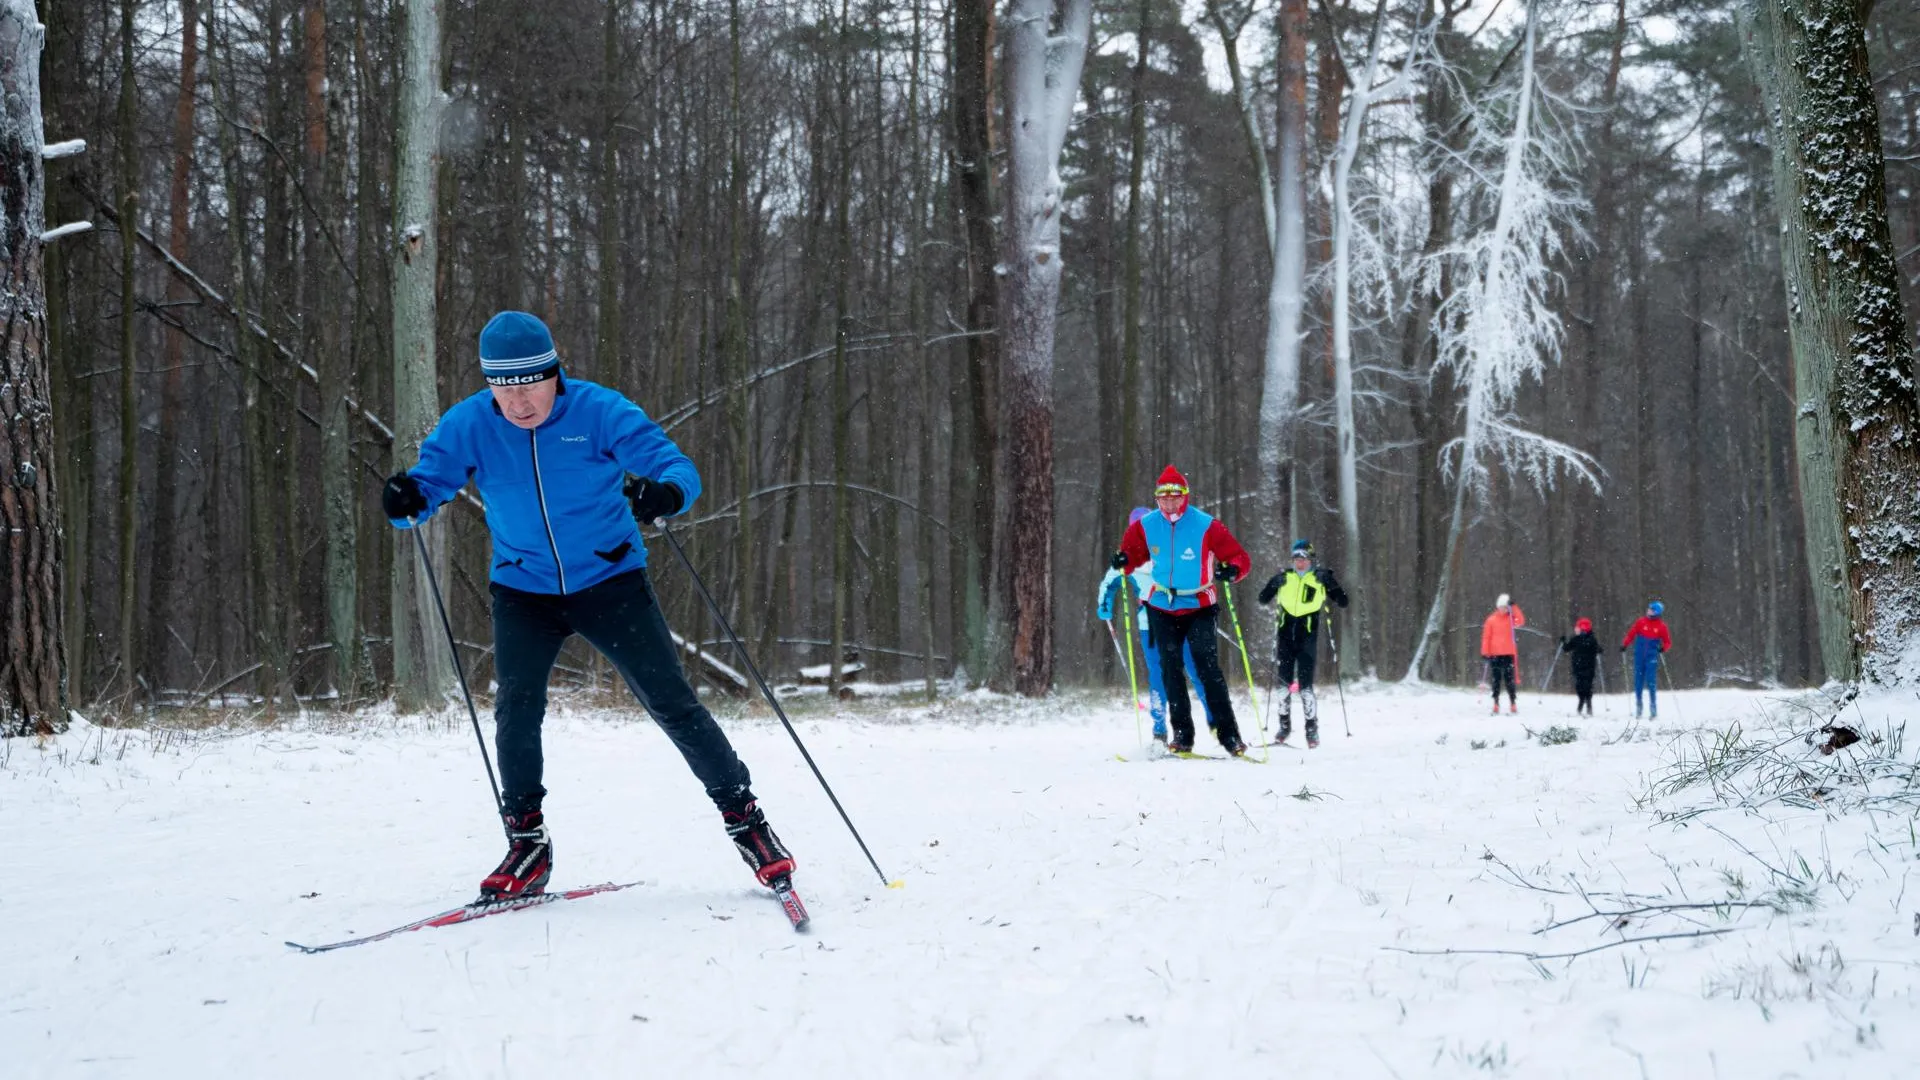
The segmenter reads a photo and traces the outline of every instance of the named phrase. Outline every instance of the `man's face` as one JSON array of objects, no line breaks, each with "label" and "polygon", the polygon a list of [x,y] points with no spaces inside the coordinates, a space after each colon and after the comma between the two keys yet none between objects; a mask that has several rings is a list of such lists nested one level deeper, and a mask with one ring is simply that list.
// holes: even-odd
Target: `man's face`
[{"label": "man's face", "polygon": [[1186,496],[1181,494],[1173,493],[1171,494],[1157,494],[1155,500],[1158,508],[1162,514],[1171,520],[1178,517],[1184,510],[1186,502]]},{"label": "man's face", "polygon": [[1292,560],[1292,566],[1296,573],[1303,574],[1307,573],[1311,565],[1311,562],[1305,555],[1295,555]]},{"label": "man's face", "polygon": [[535,429],[547,419],[553,409],[558,386],[557,378],[550,378],[535,383],[512,385],[489,385],[495,401],[503,415],[517,427],[527,430]]}]

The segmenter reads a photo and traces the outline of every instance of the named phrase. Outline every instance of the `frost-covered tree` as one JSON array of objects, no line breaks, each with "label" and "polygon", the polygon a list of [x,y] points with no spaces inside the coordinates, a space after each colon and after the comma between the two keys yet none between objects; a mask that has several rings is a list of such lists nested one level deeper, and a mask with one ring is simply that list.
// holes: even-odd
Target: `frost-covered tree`
[{"label": "frost-covered tree", "polygon": [[1065,186],[1059,171],[1060,156],[1078,94],[1091,29],[1091,0],[1015,0],[1002,26],[1007,99],[1008,166],[1002,326],[1006,436],[1006,549],[1001,590],[1007,605],[1015,690],[1032,696],[1049,692],[1053,679],[1052,551],[1053,547],[1053,407],[1054,337],[1061,277],[1061,210]]},{"label": "frost-covered tree", "polygon": [[1443,463],[1455,484],[1444,559],[1429,615],[1405,677],[1417,681],[1424,661],[1444,627],[1447,597],[1471,503],[1486,497],[1496,465],[1545,492],[1563,472],[1599,489],[1600,475],[1595,461],[1582,451],[1527,429],[1515,409],[1516,395],[1525,381],[1541,377],[1547,364],[1559,361],[1564,327],[1550,302],[1557,261],[1579,203],[1564,191],[1571,149],[1542,116],[1547,98],[1535,75],[1537,4],[1528,5],[1518,83],[1512,93],[1483,104],[1476,113],[1468,161],[1499,162],[1499,170],[1476,172],[1479,182],[1492,188],[1495,212],[1489,225],[1439,254],[1454,262],[1466,285],[1442,300],[1433,321],[1439,349],[1434,377],[1449,371],[1464,395],[1462,433],[1445,446]]},{"label": "frost-covered tree", "polygon": [[58,732],[66,729],[60,599],[61,548],[53,467],[55,456],[42,260],[44,213],[43,134],[40,104],[39,68],[44,34],[30,0],[0,0],[0,265],[0,538],[0,680],[0,737]]},{"label": "frost-covered tree", "polygon": [[[1376,103],[1411,94],[1414,83],[1411,75],[1420,54],[1418,37],[1393,77],[1376,86],[1381,70],[1386,0],[1377,0],[1363,75],[1347,97],[1339,141],[1330,164],[1332,314],[1338,503],[1344,544],[1346,588],[1360,596],[1365,577],[1366,560],[1361,556],[1358,483],[1358,444],[1355,413],[1352,310],[1356,233],[1353,175],[1369,113]],[[1348,634],[1349,648],[1341,657],[1342,674],[1356,678],[1364,668],[1363,633]],[[1364,606],[1351,616],[1357,627],[1364,616]]]},{"label": "frost-covered tree", "polygon": [[1744,9],[1748,52],[1765,99],[1798,403],[1796,434],[1804,522],[1822,655],[1829,678],[1913,679],[1920,661],[1920,402],[1916,400],[1914,351],[1908,333],[1888,219],[1879,115],[1869,70],[1863,6],[1858,0],[1750,0]]}]

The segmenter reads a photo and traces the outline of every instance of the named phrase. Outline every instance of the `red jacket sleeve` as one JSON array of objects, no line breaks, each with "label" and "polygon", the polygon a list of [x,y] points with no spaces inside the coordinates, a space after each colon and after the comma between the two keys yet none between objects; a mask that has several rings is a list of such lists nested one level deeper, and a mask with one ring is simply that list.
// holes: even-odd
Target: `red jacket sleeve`
[{"label": "red jacket sleeve", "polygon": [[1667,626],[1663,621],[1658,624],[1658,637],[1661,643],[1662,653],[1671,647],[1671,636]]},{"label": "red jacket sleeve", "polygon": [[1639,623],[1637,620],[1630,628],[1628,632],[1623,638],[1621,642],[1621,648],[1624,649],[1630,646],[1637,635],[1639,628]]},{"label": "red jacket sleeve", "polygon": [[1151,559],[1151,554],[1144,535],[1144,530],[1139,521],[1130,524],[1124,534],[1120,550],[1126,557],[1127,562],[1123,572],[1129,573]]},{"label": "red jacket sleeve", "polygon": [[1215,520],[1210,526],[1204,540],[1204,549],[1214,557],[1216,562],[1225,562],[1237,567],[1236,580],[1247,576],[1251,569],[1251,557],[1223,523]]}]

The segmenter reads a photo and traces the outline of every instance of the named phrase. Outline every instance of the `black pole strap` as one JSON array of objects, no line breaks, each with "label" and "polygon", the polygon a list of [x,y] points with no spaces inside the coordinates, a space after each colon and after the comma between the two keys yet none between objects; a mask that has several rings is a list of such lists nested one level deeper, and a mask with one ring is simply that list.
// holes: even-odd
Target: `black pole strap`
[{"label": "black pole strap", "polygon": [[666,520],[662,518],[654,523],[668,540],[715,619],[728,636],[740,658],[849,830],[876,873],[888,888],[900,887],[900,883],[887,877],[816,764],[743,643],[695,568]]},{"label": "black pole strap", "polygon": [[490,756],[487,750],[447,612],[437,583],[437,579],[420,535],[422,524],[417,521],[412,529],[415,549],[426,576],[447,641],[453,664],[485,767],[497,812],[504,818],[504,805]]}]

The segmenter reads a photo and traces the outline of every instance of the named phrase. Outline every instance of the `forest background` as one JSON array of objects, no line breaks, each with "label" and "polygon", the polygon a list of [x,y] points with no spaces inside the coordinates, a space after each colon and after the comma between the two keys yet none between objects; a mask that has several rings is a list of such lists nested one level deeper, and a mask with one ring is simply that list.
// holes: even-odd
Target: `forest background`
[{"label": "forest background", "polygon": [[[395,264],[408,244],[437,248],[432,322],[439,408],[481,388],[474,340],[494,310],[522,307],[551,322],[568,373],[620,387],[659,419],[701,467],[709,490],[684,524],[687,548],[769,670],[785,673],[853,648],[870,677],[1008,679],[995,584],[1014,514],[1052,515],[1050,683],[1115,679],[1114,650],[1091,612],[1104,559],[1164,463],[1188,474],[1196,503],[1251,539],[1261,579],[1296,534],[1359,588],[1339,627],[1347,674],[1406,672],[1442,576],[1462,392],[1439,358],[1435,313],[1459,285],[1435,256],[1487,226],[1500,191],[1468,143],[1468,117],[1496,116],[1518,75],[1522,20],[1497,4],[1348,0],[1100,4],[1064,155],[1051,504],[1012,505],[997,451],[1009,432],[994,269],[1002,262],[1004,127],[997,14],[990,0],[770,3],[676,0],[443,2],[432,220],[403,221],[398,160],[408,51],[404,5],[376,0],[42,0],[47,137],[86,137],[87,152],[47,165],[48,222],[95,221],[95,231],[49,242],[45,277],[65,568],[62,619],[71,700],[191,704],[222,694],[375,697],[392,687],[393,565],[413,555],[378,512],[378,483],[395,461]],[[1469,683],[1478,672],[1478,620],[1507,591],[1547,635],[1586,615],[1615,640],[1650,598],[1667,603],[1677,684],[1804,684],[1822,679],[1794,456],[1792,372],[1767,129],[1732,3],[1541,1],[1536,78],[1565,157],[1556,192],[1570,209],[1550,269],[1561,355],[1512,402],[1529,428],[1590,455],[1600,487],[1495,471],[1467,521],[1427,679]],[[1287,521],[1259,514],[1256,477],[1273,261],[1263,207],[1289,101],[1304,119],[1305,292]],[[1867,8],[1867,43],[1884,144],[1888,211],[1910,314],[1920,266],[1920,5],[1885,2]],[[1383,71],[1405,81],[1375,103],[1356,143],[1352,334],[1359,547],[1339,527],[1331,167],[1377,29]],[[485,524],[470,505],[445,514],[445,585],[457,639],[480,686],[489,677]],[[652,562],[672,625],[710,651],[720,644],[686,579],[656,551]],[[562,658],[561,682],[613,683],[580,646]],[[1539,679],[1552,639],[1522,640],[1522,679]],[[1225,61],[1233,37],[1257,152]]]}]

